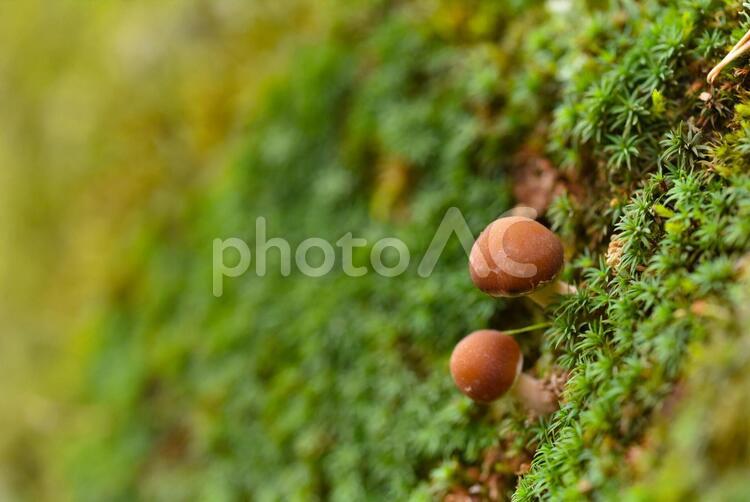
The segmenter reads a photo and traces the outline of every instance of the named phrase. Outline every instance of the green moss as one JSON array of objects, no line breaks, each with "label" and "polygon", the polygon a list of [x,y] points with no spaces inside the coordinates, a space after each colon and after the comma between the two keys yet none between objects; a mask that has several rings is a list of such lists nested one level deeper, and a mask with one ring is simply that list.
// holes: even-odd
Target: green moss
[{"label": "green moss", "polygon": [[[750,244],[750,178],[745,172],[748,139],[742,74],[725,73],[708,102],[699,97],[707,69],[748,22],[720,1],[674,0],[663,2],[570,2],[563,12],[549,12],[543,2],[510,2],[501,10],[485,2],[450,2],[414,7],[375,2],[366,13],[343,19],[324,46],[304,53],[287,78],[269,93],[266,107],[249,129],[243,153],[219,185],[189,209],[177,228],[155,225],[143,255],[146,266],[112,297],[95,332],[100,347],[92,363],[86,398],[98,410],[71,466],[78,499],[206,497],[212,499],[297,500],[426,499],[476,484],[471,467],[485,465],[479,489],[518,500],[595,498],[614,499],[624,491],[636,498],[681,498],[708,486],[734,494],[745,485],[737,473],[747,465],[746,450],[700,457],[705,441],[724,452],[726,436],[747,440],[742,406],[732,406],[725,427],[702,435],[694,427],[714,412],[716,395],[692,386],[677,424],[696,443],[682,444],[667,433],[644,472],[627,459],[634,447],[651,448],[643,439],[688,368],[689,353],[702,347],[741,348],[743,328],[736,320],[734,338],[721,338],[704,300],[734,320],[737,263]],[[419,278],[414,258],[410,272],[398,278],[329,276],[318,279],[276,275],[229,280],[223,298],[210,296],[211,239],[238,236],[254,242],[255,217],[266,217],[270,236],[284,236],[295,244],[312,234],[333,241],[350,230],[372,242],[384,236],[398,236],[413,250],[425,250],[447,208],[459,206],[475,233],[514,202],[509,194],[521,151],[552,160],[567,191],[552,203],[546,217],[574,253],[567,275],[585,288],[542,314],[520,300],[496,301],[475,291],[468,278],[465,253],[453,240],[431,278]],[[544,318],[554,320],[548,332],[518,337],[527,359],[540,374],[560,368],[570,373],[561,410],[542,420],[531,420],[510,401],[491,408],[475,406],[454,390],[446,366],[451,347],[467,332],[481,327],[510,328]],[[733,381],[718,361],[706,356],[697,363],[720,382]],[[683,458],[692,458],[702,474],[692,481],[676,479]],[[618,259],[607,264],[604,254],[613,238],[621,244]],[[534,456],[529,472],[517,479],[522,463]],[[737,379],[747,377],[737,361]],[[358,19],[362,29],[347,30]]]}]

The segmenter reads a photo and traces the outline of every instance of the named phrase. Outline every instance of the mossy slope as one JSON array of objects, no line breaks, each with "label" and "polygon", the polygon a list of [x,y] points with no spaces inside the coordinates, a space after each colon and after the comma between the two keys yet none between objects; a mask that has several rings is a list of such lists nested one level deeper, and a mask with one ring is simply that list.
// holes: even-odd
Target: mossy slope
[{"label": "mossy slope", "polygon": [[[747,449],[737,449],[726,466],[710,455],[695,459],[702,476],[693,483],[670,481],[679,441],[659,433],[657,425],[686,370],[701,368],[720,385],[748,378],[736,362],[736,373],[723,372],[724,358],[690,358],[705,345],[732,352],[748,336],[727,296],[747,297],[736,280],[750,237],[750,178],[746,173],[750,127],[744,99],[745,71],[727,72],[718,88],[706,89],[703,75],[749,23],[725,4],[709,0],[555,4],[556,12],[542,2],[453,2],[398,5],[380,1],[343,15],[325,47],[309,51],[269,97],[266,110],[249,130],[246,148],[222,184],[189,209],[180,221],[158,226],[144,236],[143,266],[113,297],[94,333],[99,342],[85,399],[96,406],[71,468],[78,497],[85,499],[150,498],[396,500],[464,494],[471,487],[485,497],[544,498],[654,498],[654,485],[668,497],[696,495],[709,481],[747,465]],[[566,275],[582,285],[578,294],[542,314],[519,300],[495,301],[473,290],[466,272],[466,256],[457,241],[451,243],[430,279],[415,274],[418,259],[448,208],[459,207],[475,233],[512,204],[513,176],[531,159],[555,166],[557,196],[545,217],[564,239],[573,259]],[[229,281],[223,298],[210,296],[211,239],[238,235],[253,243],[257,216],[267,218],[270,236],[282,235],[295,244],[311,234],[334,241],[349,230],[373,243],[382,236],[399,236],[413,251],[412,268],[400,278],[328,276],[324,278],[251,276]],[[555,320],[548,332],[521,336],[522,347],[535,372],[569,371],[562,409],[547,419],[530,420],[511,401],[480,409],[454,391],[446,367],[451,346],[467,332],[482,327],[509,328],[545,318]],[[674,411],[689,432],[693,412],[711,422],[713,396],[694,374]],[[738,433],[745,406],[738,396],[724,428],[706,436]],[[370,248],[362,248],[355,261],[365,263]],[[737,490],[737,481],[717,485]]]}]

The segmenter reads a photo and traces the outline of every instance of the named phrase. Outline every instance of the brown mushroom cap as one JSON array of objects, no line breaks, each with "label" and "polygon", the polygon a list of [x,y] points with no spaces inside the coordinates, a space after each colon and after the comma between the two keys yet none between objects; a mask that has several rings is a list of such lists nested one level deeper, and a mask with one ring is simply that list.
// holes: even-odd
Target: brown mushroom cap
[{"label": "brown mushroom cap", "polygon": [[471,250],[469,267],[472,280],[479,289],[493,296],[515,296],[529,293],[538,287],[555,279],[563,265],[563,247],[559,239],[553,232],[534,220],[519,215],[496,219],[478,237]]},{"label": "brown mushroom cap", "polygon": [[523,358],[517,342],[510,336],[495,330],[479,330],[468,335],[459,342],[454,349],[450,361],[450,369],[455,383],[460,390],[474,401],[485,403],[496,400],[508,391],[513,385],[517,376],[521,371]]}]

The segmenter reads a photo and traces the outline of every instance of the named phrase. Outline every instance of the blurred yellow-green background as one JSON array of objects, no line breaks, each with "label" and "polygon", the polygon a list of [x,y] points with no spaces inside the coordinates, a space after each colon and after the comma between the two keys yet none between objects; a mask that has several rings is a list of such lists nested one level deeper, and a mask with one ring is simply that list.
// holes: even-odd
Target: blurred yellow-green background
[{"label": "blurred yellow-green background", "polygon": [[192,196],[220,178],[256,107],[258,97],[296,50],[319,39],[325,28],[325,3],[300,1],[187,1],[83,2],[66,0],[59,2],[5,2],[0,8],[0,205],[0,277],[2,333],[0,337],[0,393],[0,448],[3,452],[0,482],[0,499],[11,495],[15,486],[48,495],[59,489],[51,473],[39,471],[37,455],[57,455],[53,445],[73,417],[61,398],[81,377],[80,363],[89,349],[86,337],[76,337],[107,295],[139,267],[132,249],[143,246],[144,227],[179,217]]}]

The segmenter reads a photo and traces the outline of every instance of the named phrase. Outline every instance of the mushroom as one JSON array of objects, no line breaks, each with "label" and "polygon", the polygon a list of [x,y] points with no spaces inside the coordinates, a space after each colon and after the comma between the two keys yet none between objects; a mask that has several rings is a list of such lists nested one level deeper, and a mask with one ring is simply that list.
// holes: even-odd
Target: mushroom
[{"label": "mushroom", "polygon": [[576,291],[574,287],[556,279],[564,264],[562,243],[556,235],[538,222],[524,216],[511,216],[497,219],[487,226],[474,243],[470,255],[469,265],[472,281],[482,291],[496,297],[509,297],[527,295],[540,306],[545,307],[559,294],[570,294]]},{"label": "mushroom", "polygon": [[729,52],[707,75],[707,82],[711,85],[722,70],[735,59],[750,49],[750,30],[748,30]]},{"label": "mushroom", "polygon": [[473,332],[461,340],[454,349],[450,359],[450,370],[455,383],[460,391],[476,402],[488,403],[498,399],[512,389],[514,393],[527,408],[541,414],[550,413],[558,408],[558,399],[554,392],[546,388],[543,382],[527,374],[522,372],[523,356],[517,343],[511,336],[495,330],[484,329]]}]

